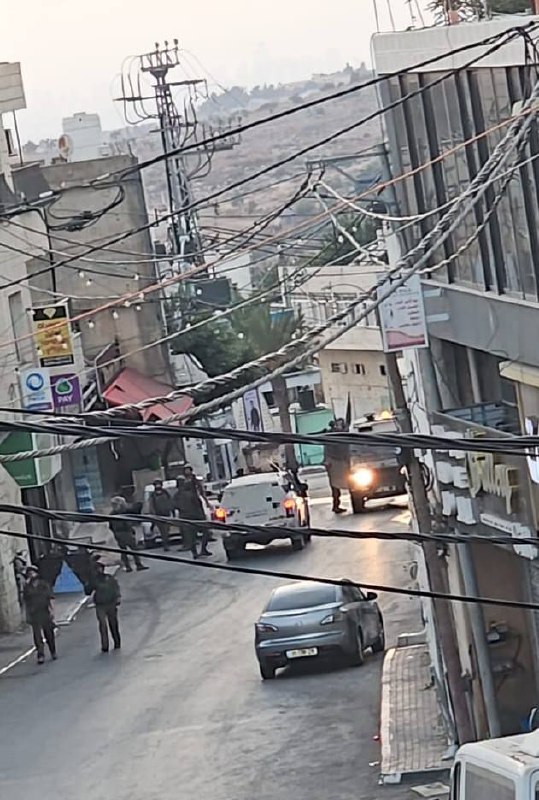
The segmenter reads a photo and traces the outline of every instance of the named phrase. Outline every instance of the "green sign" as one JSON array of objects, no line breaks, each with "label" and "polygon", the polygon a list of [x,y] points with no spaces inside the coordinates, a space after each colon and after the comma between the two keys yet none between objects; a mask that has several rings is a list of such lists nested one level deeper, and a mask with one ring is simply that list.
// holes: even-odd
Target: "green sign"
[{"label": "green sign", "polygon": [[[61,470],[61,459],[59,455],[38,459],[26,459],[19,461],[1,464],[21,488],[32,488],[43,485],[48,482]],[[0,454],[5,455],[38,449],[44,449],[57,444],[57,438],[44,433],[34,434],[27,432],[13,432],[0,442]]]}]

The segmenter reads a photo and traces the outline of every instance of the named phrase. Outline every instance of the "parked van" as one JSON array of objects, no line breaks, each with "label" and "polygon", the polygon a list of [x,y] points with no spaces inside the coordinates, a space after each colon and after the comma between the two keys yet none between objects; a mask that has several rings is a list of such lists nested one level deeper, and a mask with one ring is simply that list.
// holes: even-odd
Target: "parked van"
[{"label": "parked van", "polygon": [[227,558],[230,560],[240,555],[248,543],[267,545],[277,538],[284,538],[271,530],[276,526],[290,528],[290,538],[293,550],[301,550],[311,538],[307,528],[309,518],[307,498],[301,497],[292,489],[289,481],[284,473],[271,472],[244,476],[232,479],[223,492],[220,504],[213,512],[213,517],[217,522],[263,526],[265,530],[261,532],[252,532],[224,531],[223,542]]}]

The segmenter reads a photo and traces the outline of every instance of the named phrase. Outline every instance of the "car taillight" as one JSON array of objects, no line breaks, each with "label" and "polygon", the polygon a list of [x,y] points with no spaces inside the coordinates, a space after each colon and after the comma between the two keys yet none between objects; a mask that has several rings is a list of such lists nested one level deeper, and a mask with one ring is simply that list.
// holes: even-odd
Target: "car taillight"
[{"label": "car taillight", "polygon": [[287,497],[283,502],[283,507],[286,513],[286,517],[294,517],[296,508],[296,503],[293,498]]},{"label": "car taillight", "polygon": [[341,621],[344,617],[343,611],[335,611],[327,616],[321,620],[320,625],[326,625],[333,624]]},{"label": "car taillight", "polygon": [[260,623],[260,622],[255,624],[256,631],[259,633],[270,633],[279,631],[277,627],[267,623]]},{"label": "car taillight", "polygon": [[226,522],[227,513],[225,508],[219,507],[214,510],[213,514],[215,521],[222,522]]}]

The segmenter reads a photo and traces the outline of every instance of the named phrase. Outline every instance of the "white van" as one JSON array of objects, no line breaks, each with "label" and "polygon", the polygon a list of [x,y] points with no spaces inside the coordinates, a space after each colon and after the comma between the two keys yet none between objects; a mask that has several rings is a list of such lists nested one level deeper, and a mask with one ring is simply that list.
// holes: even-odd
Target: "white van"
[{"label": "white van", "polygon": [[255,532],[224,531],[223,542],[228,561],[242,553],[248,543],[267,545],[275,539],[284,537],[272,533],[272,526],[277,526],[290,528],[290,538],[293,550],[301,550],[311,537],[307,529],[309,517],[307,499],[300,496],[291,489],[289,482],[284,474],[275,472],[241,476],[232,480],[224,489],[220,504],[213,512],[213,519],[221,523],[246,524],[264,527],[265,531]]}]

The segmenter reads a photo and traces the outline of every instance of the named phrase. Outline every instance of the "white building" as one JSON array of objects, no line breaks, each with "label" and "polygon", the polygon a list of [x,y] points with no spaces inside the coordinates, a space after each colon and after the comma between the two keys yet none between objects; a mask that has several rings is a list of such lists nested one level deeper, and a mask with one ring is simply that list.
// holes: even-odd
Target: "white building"
[{"label": "white building", "polygon": [[[390,395],[387,381],[381,334],[378,328],[376,314],[372,314],[317,353],[326,403],[332,408],[336,416],[344,416],[350,396],[353,418],[361,418],[364,414],[386,410],[390,405]],[[377,243],[371,247],[372,257],[362,255],[354,264],[327,265],[315,270],[310,278],[290,294],[292,306],[302,314],[306,327],[318,325],[360,298],[377,281],[377,275],[384,271],[384,265],[377,261],[385,249]],[[357,307],[357,314],[369,304],[367,300]]]},{"label": "white building", "polygon": [[63,136],[60,137],[59,144],[60,154],[69,161],[86,161],[100,158],[108,154],[108,149],[105,144],[99,115],[94,113],[78,112],[69,117],[63,118],[62,123]]}]

